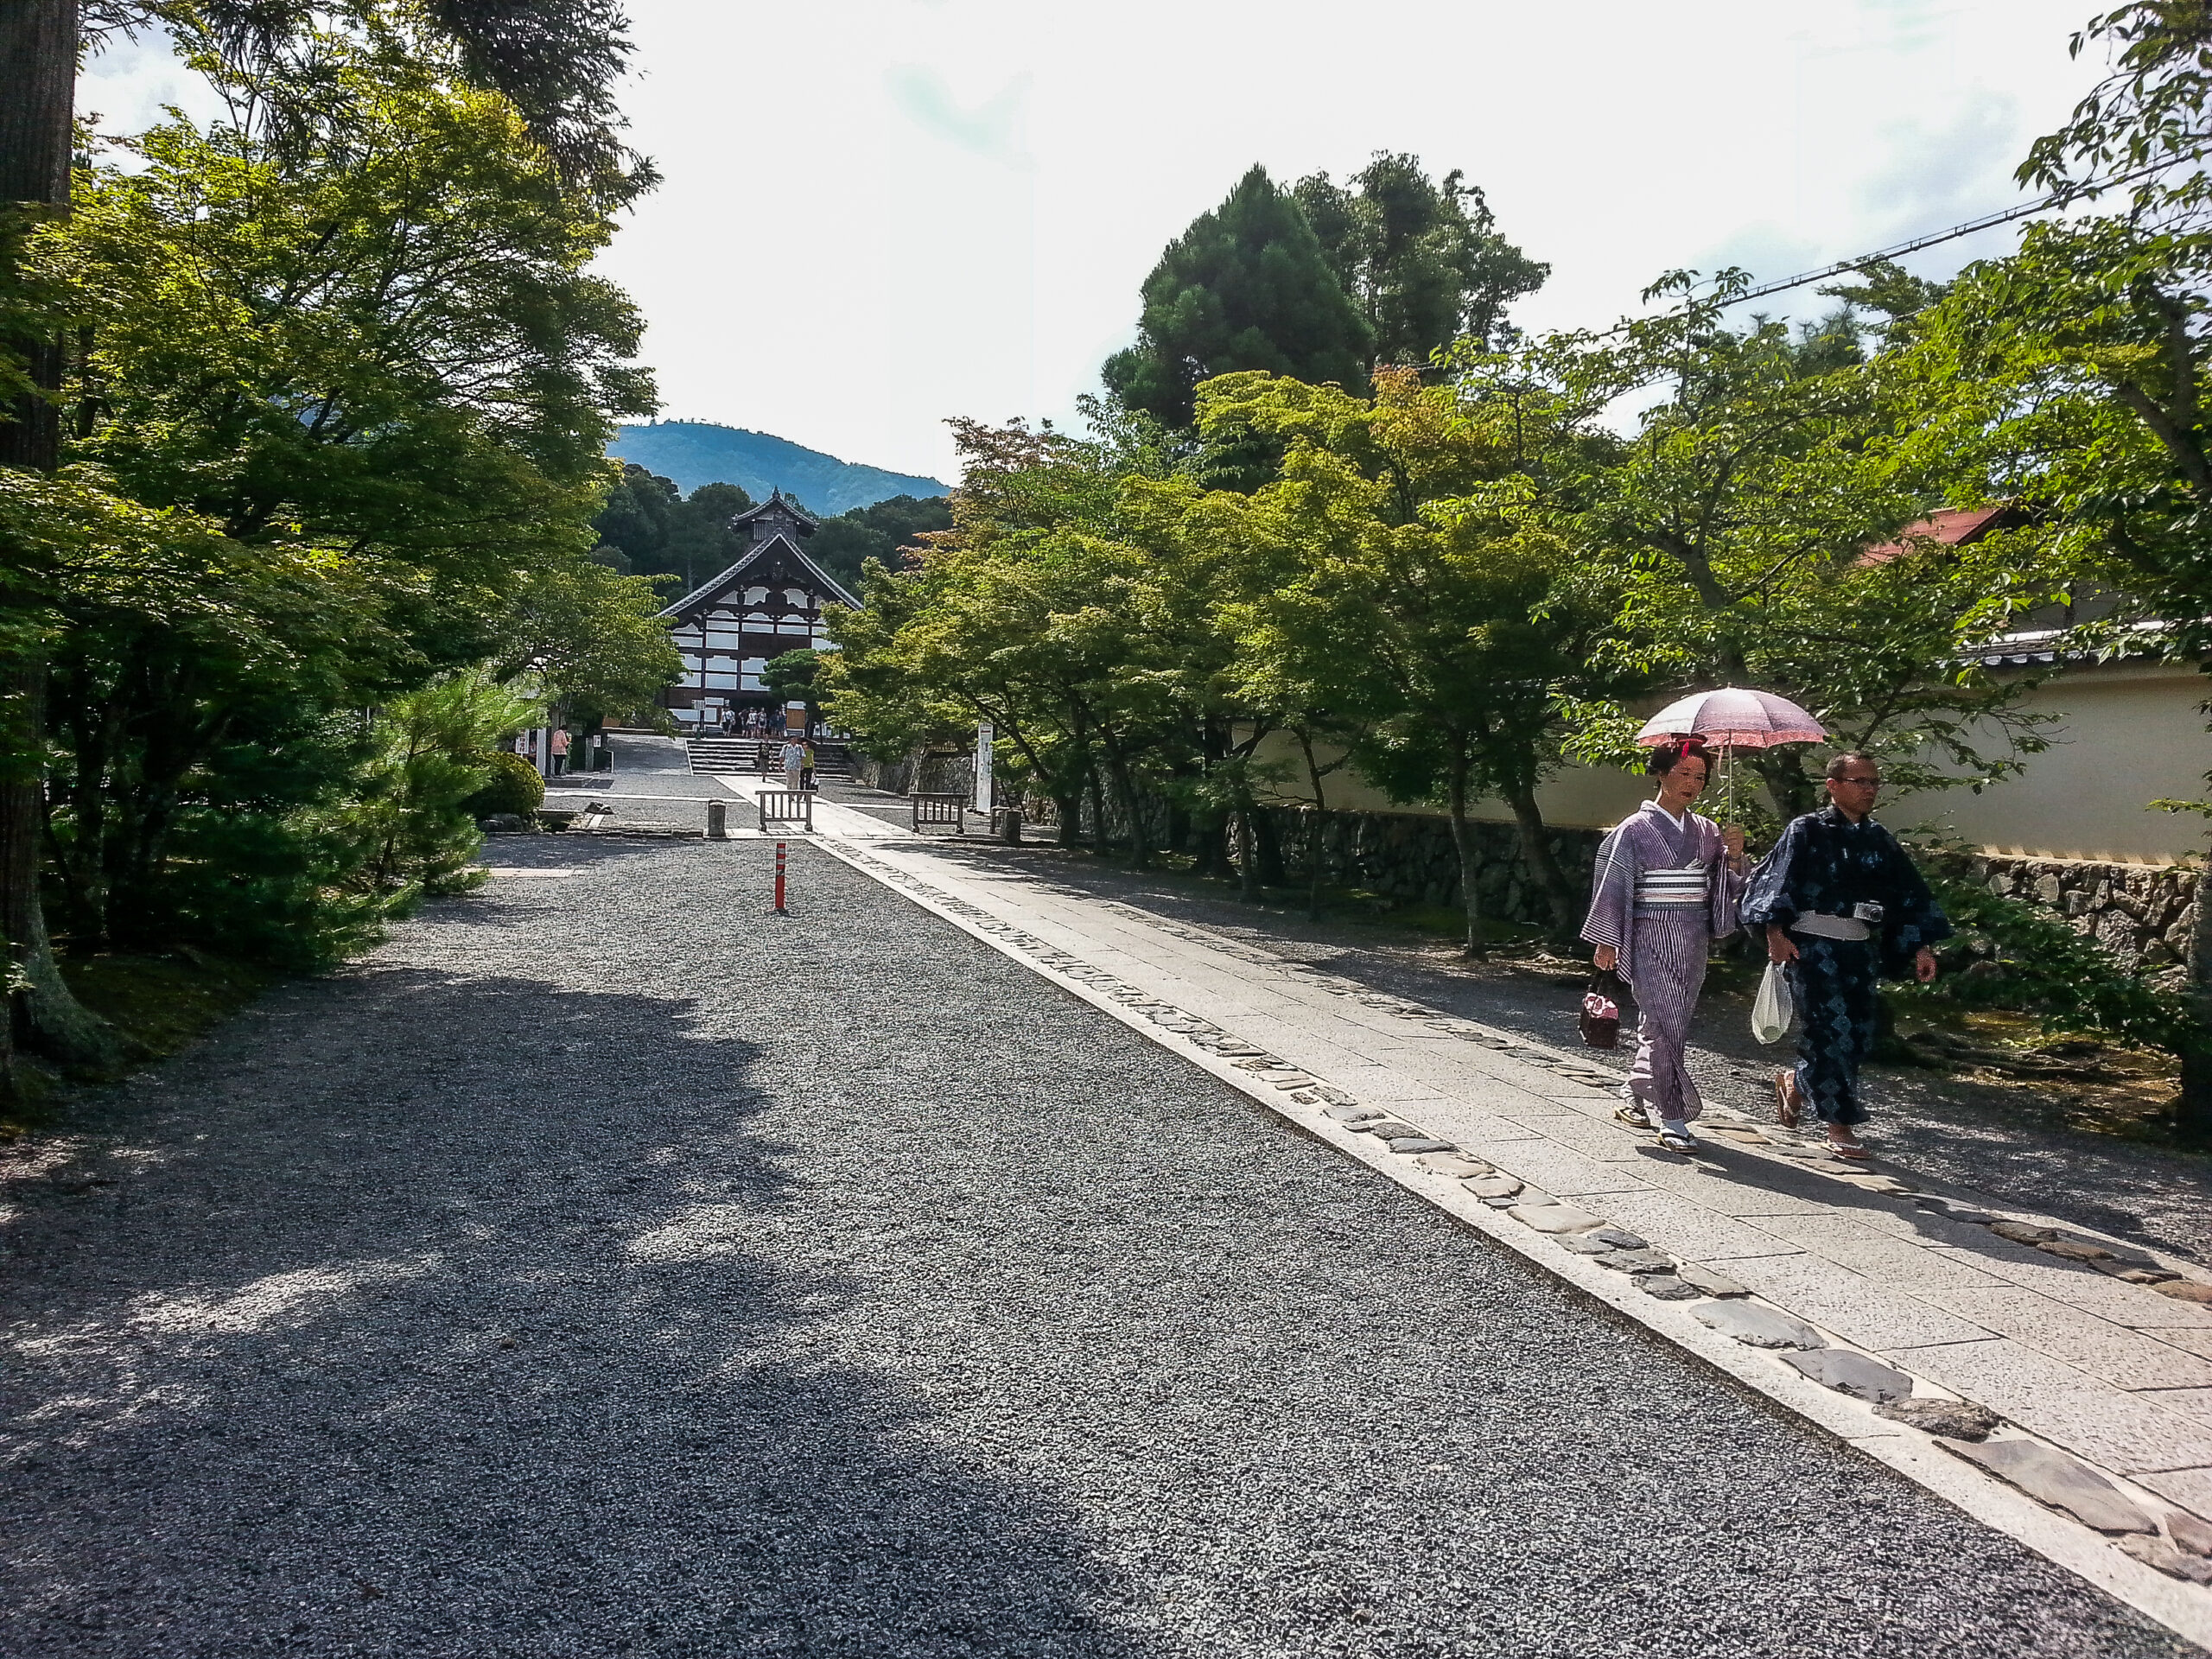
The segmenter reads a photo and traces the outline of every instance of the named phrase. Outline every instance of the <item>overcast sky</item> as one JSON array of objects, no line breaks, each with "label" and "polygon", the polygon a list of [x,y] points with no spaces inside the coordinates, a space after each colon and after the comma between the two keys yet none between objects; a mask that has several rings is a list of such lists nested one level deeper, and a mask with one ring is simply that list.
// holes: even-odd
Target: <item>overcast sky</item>
[{"label": "overcast sky", "polygon": [[[1343,176],[1379,149],[1415,152],[1437,173],[1458,167],[1486,191],[1503,232],[1554,269],[1549,284],[1516,314],[1526,327],[1602,324],[1636,307],[1637,291],[1663,269],[1738,264],[1771,279],[1973,217],[2018,200],[2009,175],[2031,137],[2056,125],[2101,66],[2068,59],[2066,38],[2093,7],[2085,0],[1589,0],[1545,8],[1484,0],[1276,1],[1136,0],[1082,6],[1010,0],[812,0],[786,7],[702,0],[631,0],[639,75],[626,99],[639,147],[655,157],[666,182],[632,214],[603,265],[643,306],[666,414],[756,428],[858,461],[952,478],[944,416],[1069,416],[1105,356],[1133,337],[1138,286],[1166,243],[1258,161],[1284,184],[1319,168]],[[83,102],[125,124],[185,86],[149,48],[92,66]],[[2010,243],[2000,230],[1910,261],[1932,275]],[[1809,293],[1777,310],[1820,308]]]}]

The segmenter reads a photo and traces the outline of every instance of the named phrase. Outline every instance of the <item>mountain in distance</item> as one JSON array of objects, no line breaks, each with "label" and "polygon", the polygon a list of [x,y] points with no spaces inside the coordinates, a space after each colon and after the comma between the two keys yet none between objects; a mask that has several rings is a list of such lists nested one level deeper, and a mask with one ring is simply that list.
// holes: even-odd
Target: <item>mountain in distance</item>
[{"label": "mountain in distance", "polygon": [[686,495],[704,483],[735,484],[759,502],[778,489],[819,516],[832,517],[899,495],[928,498],[949,495],[950,487],[939,480],[842,461],[774,435],[703,422],[672,421],[644,425],[623,425],[606,453],[671,480]]}]

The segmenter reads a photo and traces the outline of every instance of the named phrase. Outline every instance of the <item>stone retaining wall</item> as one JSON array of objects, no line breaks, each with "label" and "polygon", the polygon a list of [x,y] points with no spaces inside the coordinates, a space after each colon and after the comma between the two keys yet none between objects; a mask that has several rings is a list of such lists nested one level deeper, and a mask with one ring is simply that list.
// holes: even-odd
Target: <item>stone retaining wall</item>
[{"label": "stone retaining wall", "polygon": [[2058,914],[2079,931],[2093,937],[2126,963],[2156,969],[2176,968],[2187,962],[2199,918],[2196,901],[2200,873],[2191,865],[2139,865],[1955,854],[1936,855],[1934,863],[1952,879],[1977,882],[1995,894],[2030,903]]},{"label": "stone retaining wall", "polygon": [[969,794],[974,785],[974,758],[972,754],[918,751],[893,761],[880,761],[855,751],[853,762],[854,777],[859,783],[897,794]]}]

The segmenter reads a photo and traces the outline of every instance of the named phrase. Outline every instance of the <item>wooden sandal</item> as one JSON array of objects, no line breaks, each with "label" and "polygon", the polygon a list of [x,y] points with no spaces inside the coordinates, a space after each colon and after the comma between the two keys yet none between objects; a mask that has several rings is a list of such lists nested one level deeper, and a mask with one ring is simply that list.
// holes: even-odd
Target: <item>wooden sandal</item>
[{"label": "wooden sandal", "polygon": [[1802,1105],[1796,1097],[1794,1077],[1790,1071],[1784,1071],[1776,1073],[1777,1121],[1785,1128],[1795,1129],[1799,1127],[1802,1117]]}]

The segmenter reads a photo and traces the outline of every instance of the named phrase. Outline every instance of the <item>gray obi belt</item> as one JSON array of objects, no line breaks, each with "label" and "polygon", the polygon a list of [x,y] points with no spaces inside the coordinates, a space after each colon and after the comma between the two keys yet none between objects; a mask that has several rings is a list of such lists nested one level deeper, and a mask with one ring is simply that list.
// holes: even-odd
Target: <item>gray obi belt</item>
[{"label": "gray obi belt", "polygon": [[1789,931],[1810,936],[1845,941],[1865,941],[1871,938],[1872,931],[1868,923],[1855,918],[1816,912],[1800,913],[1789,925]]},{"label": "gray obi belt", "polygon": [[1649,868],[1638,874],[1634,890],[1634,905],[1637,910],[1668,910],[1701,907],[1709,903],[1709,867],[1701,863],[1679,868]]}]

